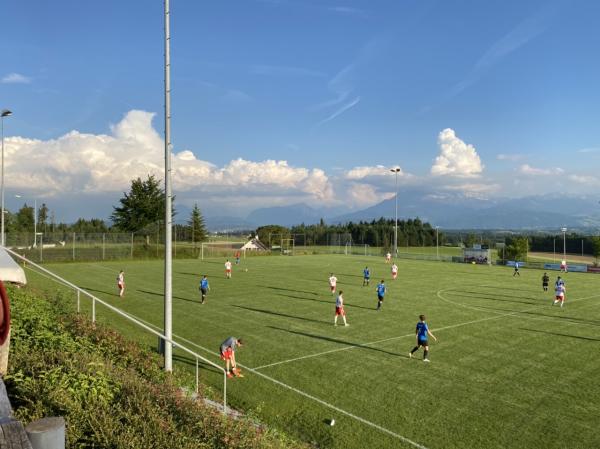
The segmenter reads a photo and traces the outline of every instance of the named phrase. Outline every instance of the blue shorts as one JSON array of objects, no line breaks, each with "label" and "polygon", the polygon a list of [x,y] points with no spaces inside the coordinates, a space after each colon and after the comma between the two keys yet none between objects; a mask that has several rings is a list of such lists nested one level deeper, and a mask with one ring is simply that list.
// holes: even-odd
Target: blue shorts
[{"label": "blue shorts", "polygon": [[428,340],[426,339],[419,339],[418,342],[418,346],[428,346]]}]

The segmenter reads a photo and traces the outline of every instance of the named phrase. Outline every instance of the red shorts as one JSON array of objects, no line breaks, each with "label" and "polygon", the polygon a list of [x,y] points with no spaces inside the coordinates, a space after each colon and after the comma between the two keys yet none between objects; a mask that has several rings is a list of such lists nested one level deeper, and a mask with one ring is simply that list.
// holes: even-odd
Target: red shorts
[{"label": "red shorts", "polygon": [[336,285],[331,285],[330,288],[333,293],[336,289]]},{"label": "red shorts", "polygon": [[395,279],[397,276],[397,272],[392,272],[392,277]]},{"label": "red shorts", "polygon": [[221,353],[221,359],[224,360],[231,360],[233,354],[233,350],[231,348],[227,348],[224,352]]},{"label": "red shorts", "polygon": [[560,301],[564,301],[564,296],[556,296],[556,300]]},{"label": "red shorts", "polygon": [[124,288],[124,284],[122,283],[118,283],[118,289],[121,290]]},{"label": "red shorts", "polygon": [[227,273],[231,273],[231,269],[226,269],[225,272]]},{"label": "red shorts", "polygon": [[345,311],[343,307],[336,307],[335,314],[337,316],[341,315],[344,316],[345,316]]}]

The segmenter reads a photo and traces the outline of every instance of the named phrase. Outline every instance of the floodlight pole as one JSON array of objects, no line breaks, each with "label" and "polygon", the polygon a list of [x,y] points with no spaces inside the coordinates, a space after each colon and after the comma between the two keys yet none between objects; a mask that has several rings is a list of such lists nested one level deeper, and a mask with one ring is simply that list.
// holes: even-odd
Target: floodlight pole
[{"label": "floodlight pole", "polygon": [[0,230],[1,238],[0,237],[1,246],[5,246],[5,209],[4,186],[4,141],[3,122],[5,117],[12,115],[12,111],[5,109],[0,112],[0,124],[1,132],[0,130],[1,140],[1,188],[0,186],[1,194],[1,216],[0,220],[1,220]]},{"label": "floodlight pole", "polygon": [[389,170],[395,174],[395,215],[394,238],[394,253],[396,257],[398,256],[397,237],[398,215],[398,204],[397,200],[398,194],[398,172],[400,172],[400,167],[396,167]]},{"label": "floodlight pole", "polygon": [[171,250],[172,226],[171,156],[170,99],[170,15],[169,0],[164,0],[164,77],[165,139],[165,250],[164,277],[164,334],[167,340],[164,343],[164,369],[168,372],[172,372],[172,345],[170,341],[172,338],[172,254]]}]

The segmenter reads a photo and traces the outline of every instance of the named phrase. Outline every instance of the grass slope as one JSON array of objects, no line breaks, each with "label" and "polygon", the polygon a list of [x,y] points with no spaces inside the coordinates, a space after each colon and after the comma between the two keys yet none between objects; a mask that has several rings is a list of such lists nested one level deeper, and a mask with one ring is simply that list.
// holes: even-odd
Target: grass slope
[{"label": "grass slope", "polygon": [[[217,346],[230,334],[248,341],[237,357],[244,366],[258,370],[228,384],[228,397],[232,405],[251,410],[264,421],[326,448],[408,448],[417,445],[428,448],[593,448],[600,439],[597,418],[600,414],[600,390],[598,348],[600,340],[600,276],[568,272],[566,308],[551,307],[552,293],[541,291],[541,271],[522,269],[520,278],[513,278],[511,268],[399,260],[400,279],[392,282],[382,258],[333,255],[248,258],[235,268],[232,280],[223,279],[223,259],[173,261],[173,331],[184,344],[217,362]],[[162,265],[160,261],[53,265],[47,267],[93,293],[156,326],[162,326]],[[420,313],[426,313],[431,328],[440,341],[431,347],[431,365],[406,356],[414,344],[414,327]],[[349,328],[333,327],[334,298],[328,291],[327,278],[334,271],[346,299]],[[127,334],[141,336],[141,332],[98,307],[99,320],[107,320]],[[200,274],[208,274],[212,288],[206,305],[200,305],[197,287]],[[382,312],[376,312],[375,283],[384,277],[389,289]],[[201,380],[219,391],[223,376],[209,367],[202,367]],[[127,291],[125,299],[116,298],[115,277],[121,267],[126,273]],[[359,418],[354,418],[272,382],[272,378]],[[367,263],[373,274],[371,287],[362,287],[362,270]],[[176,351],[176,362],[193,369],[195,361]],[[34,285],[46,284],[45,279],[29,274]],[[337,419],[334,428],[324,424],[328,418]],[[149,345],[157,345],[154,338],[143,336]]]}]

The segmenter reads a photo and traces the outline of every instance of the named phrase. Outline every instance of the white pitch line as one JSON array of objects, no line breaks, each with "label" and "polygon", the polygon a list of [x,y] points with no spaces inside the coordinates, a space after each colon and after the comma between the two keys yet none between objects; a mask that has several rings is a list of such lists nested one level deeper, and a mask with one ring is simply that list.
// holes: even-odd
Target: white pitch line
[{"label": "white pitch line", "polygon": [[[241,364],[236,364],[252,373],[278,385],[316,402],[339,413],[347,416],[369,426],[398,439],[418,449],[428,449],[428,448],[410,439],[368,420],[338,407],[319,398],[280,381]],[[172,335],[180,340],[196,347],[214,356],[218,356],[218,353],[214,352],[183,337],[174,334]],[[159,327],[143,320],[130,314],[130,315],[152,327],[159,329]]]},{"label": "white pitch line", "polygon": [[[253,368],[255,370],[266,368],[305,359],[317,357],[328,354],[373,345],[407,337],[414,336],[414,333],[402,335],[365,343],[361,344],[354,344],[344,347],[298,357],[268,364]],[[537,306],[523,310],[506,313],[491,311],[480,309],[474,309],[477,310],[489,313],[489,311],[498,315],[493,316],[452,325],[442,327],[434,329],[436,332],[451,329],[468,325],[515,315],[539,308],[541,306]],[[586,297],[571,300],[570,303],[592,298],[599,297],[600,295],[594,295]],[[461,304],[456,304],[444,298],[440,297],[440,295],[443,290],[437,292],[438,296],[441,299],[456,305],[463,305]],[[532,317],[524,317],[531,319],[537,319]],[[467,308],[474,308],[469,306],[463,306]]]}]

